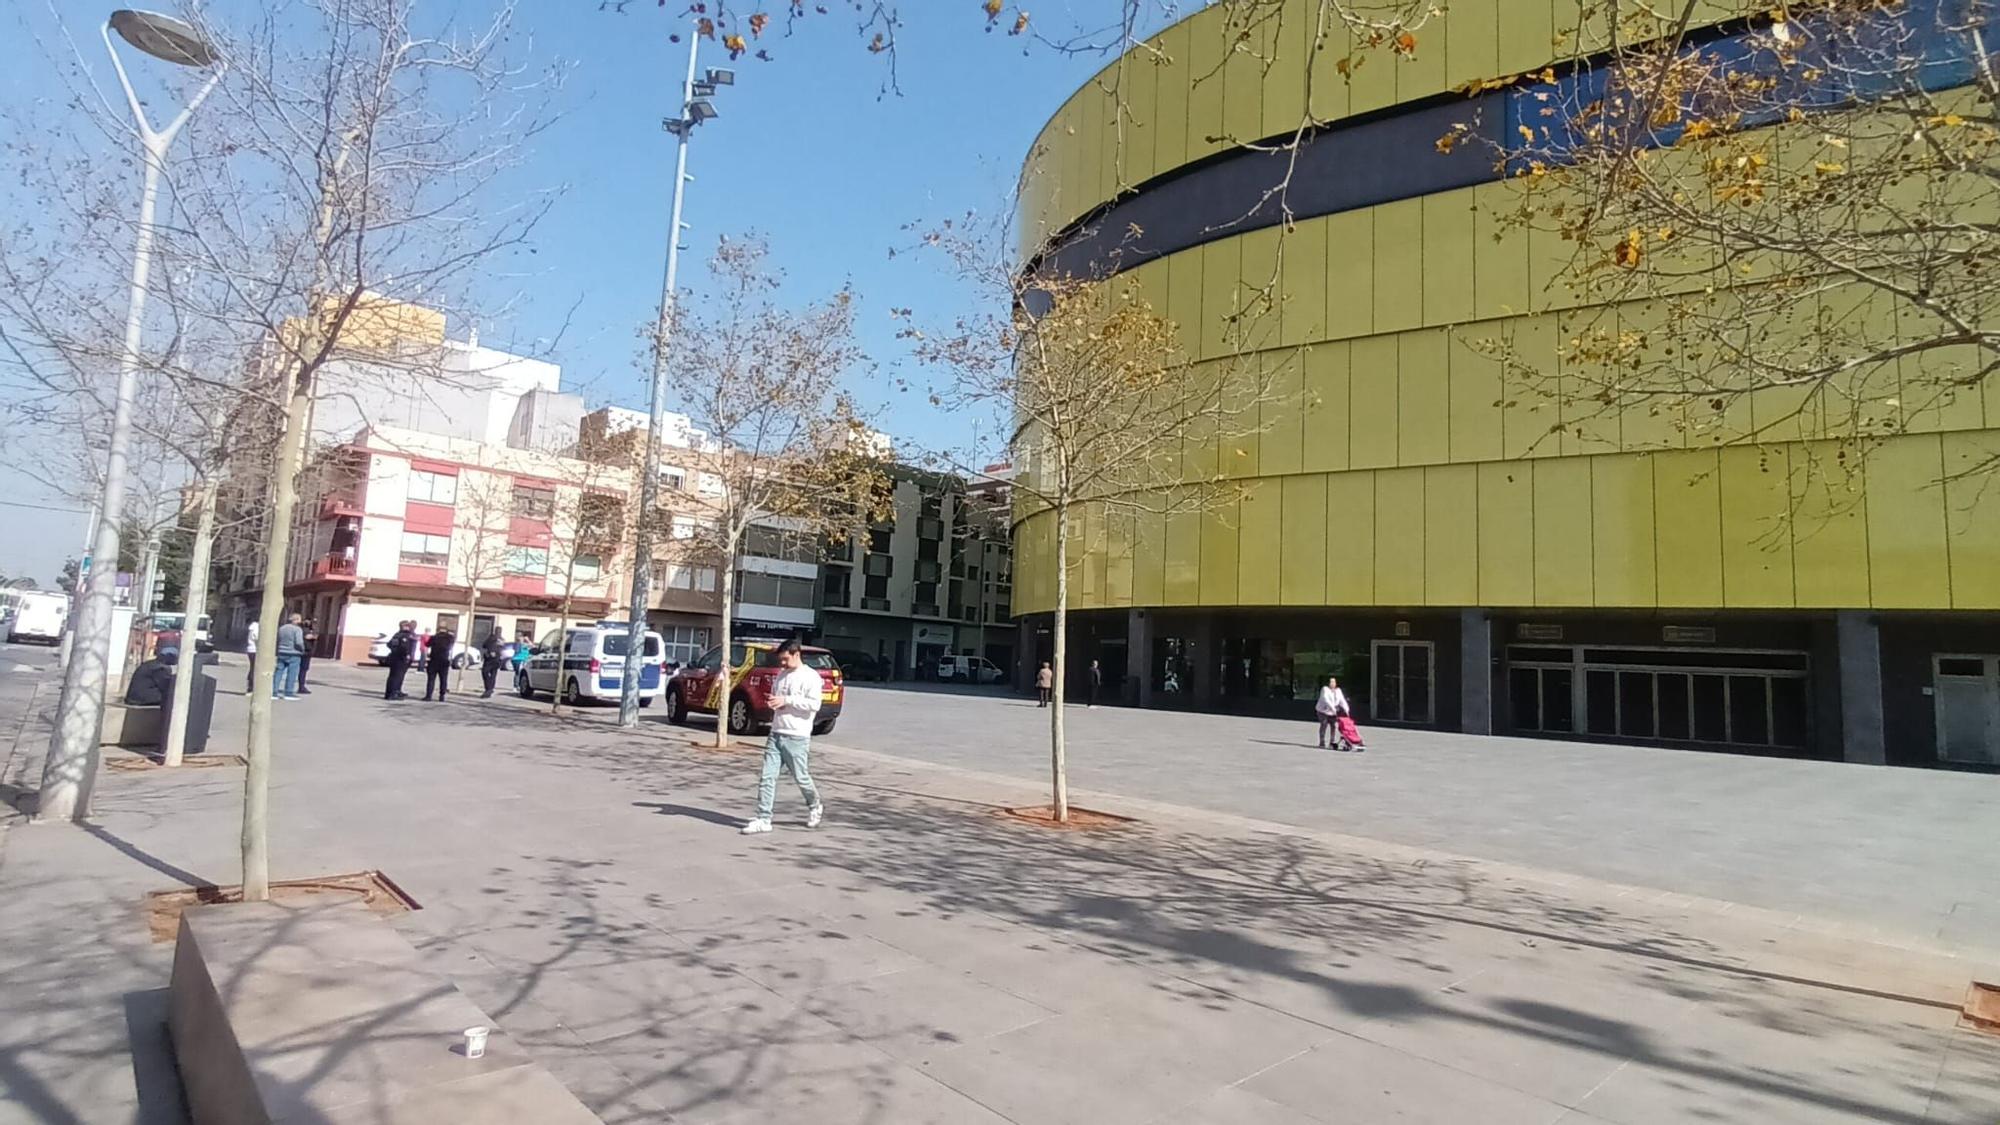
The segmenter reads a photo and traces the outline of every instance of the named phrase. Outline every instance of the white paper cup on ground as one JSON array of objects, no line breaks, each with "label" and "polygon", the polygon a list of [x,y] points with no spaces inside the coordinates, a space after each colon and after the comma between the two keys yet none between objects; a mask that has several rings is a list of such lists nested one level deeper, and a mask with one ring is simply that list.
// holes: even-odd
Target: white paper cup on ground
[{"label": "white paper cup on ground", "polygon": [[464,1046],[465,1057],[474,1059],[483,1057],[490,1029],[484,1025],[468,1028],[463,1032]]}]

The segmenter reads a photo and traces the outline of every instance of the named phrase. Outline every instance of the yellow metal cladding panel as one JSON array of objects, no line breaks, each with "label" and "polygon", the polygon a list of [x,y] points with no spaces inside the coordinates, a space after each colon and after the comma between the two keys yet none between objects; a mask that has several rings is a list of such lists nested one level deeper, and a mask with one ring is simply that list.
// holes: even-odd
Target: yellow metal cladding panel
[{"label": "yellow metal cladding panel", "polygon": [[[1623,449],[1636,451],[1684,448],[1686,443],[1685,431],[1678,421],[1686,414],[1673,399],[1647,403],[1628,404],[1620,416],[1620,438]],[[1675,345],[1668,323],[1669,308],[1661,302],[1636,302],[1620,307],[1617,312],[1618,330],[1639,340],[1638,346],[1653,354]]]},{"label": "yellow metal cladding panel", "polygon": [[1241,238],[1228,238],[1209,243],[1175,257],[1198,257],[1202,300],[1198,352],[1199,359],[1213,359],[1231,351],[1240,322],[1233,319],[1239,308],[1238,301],[1241,273]]},{"label": "yellow metal cladding panel", "polygon": [[1286,605],[1318,605],[1326,601],[1327,557],[1329,550],[1326,517],[1327,478],[1321,474],[1286,476],[1282,481],[1282,532],[1279,563],[1281,579],[1280,599]]},{"label": "yellow metal cladding panel", "polygon": [[1380,333],[1416,328],[1423,322],[1423,270],[1424,208],[1422,199],[1408,199],[1372,208],[1375,216],[1372,260],[1375,292],[1374,331]]},{"label": "yellow metal cladding panel", "polygon": [[1491,461],[1501,458],[1504,446],[1502,401],[1504,396],[1501,361],[1498,356],[1481,352],[1468,343],[1468,331],[1450,330],[1448,359],[1450,408],[1449,441],[1450,459],[1455,462]]},{"label": "yellow metal cladding panel", "polygon": [[1302,445],[1303,449],[1302,468],[1307,471],[1343,470],[1349,467],[1350,383],[1351,342],[1339,341],[1306,348],[1301,359],[1304,380]]},{"label": "yellow metal cladding panel", "polygon": [[1132,603],[1138,606],[1152,606],[1165,604],[1166,521],[1162,510],[1143,508],[1134,514],[1135,537],[1132,588]]},{"label": "yellow metal cladding panel", "polygon": [[1265,356],[1259,353],[1230,358],[1219,362],[1226,382],[1222,402],[1224,412],[1218,435],[1218,458],[1224,477],[1239,479],[1264,475],[1262,464],[1262,409],[1259,398],[1265,376]]},{"label": "yellow metal cladding panel", "polygon": [[1129,287],[1134,299],[1142,303],[1155,314],[1173,319],[1173,313],[1169,303],[1170,259],[1156,258],[1120,274],[1120,281]]},{"label": "yellow metal cladding panel", "polygon": [[1311,13],[1306,5],[1295,2],[1287,5],[1276,19],[1268,21],[1264,42],[1272,62],[1263,78],[1262,120],[1259,131],[1264,137],[1290,136],[1296,133],[1306,116],[1306,77],[1311,55]]},{"label": "yellow metal cladding panel", "polygon": [[1735,447],[1719,451],[1725,606],[1789,608],[1794,605],[1792,539],[1789,512],[1789,459],[1783,444],[1761,448]]},{"label": "yellow metal cladding panel", "polygon": [[1238,21],[1226,20],[1227,56],[1223,77],[1224,118],[1223,131],[1229,145],[1249,144],[1262,139],[1263,110],[1264,62],[1258,55],[1265,49],[1258,26],[1245,27]]},{"label": "yellow metal cladding panel", "polygon": [[1305,4],[1305,35],[1312,50],[1308,68],[1308,108],[1313,119],[1320,122],[1335,121],[1348,116],[1351,103],[1349,84],[1337,66],[1350,49],[1351,37],[1346,27],[1334,12],[1318,10],[1317,4]]},{"label": "yellow metal cladding panel", "polygon": [[1993,381],[1987,378],[1968,385],[1990,361],[1982,348],[1969,346],[1931,349],[1904,359],[1901,397],[1908,430],[1914,432],[1977,430],[1986,424],[1982,388]]},{"label": "yellow metal cladding panel", "polygon": [[[1218,459],[1218,421],[1211,413],[1189,419],[1183,431],[1183,466],[1182,479],[1188,481],[1204,481],[1213,479],[1221,473],[1222,466]],[[1225,364],[1220,360],[1194,365],[1189,377],[1205,384],[1223,377]],[[1203,390],[1204,397],[1210,392]]]},{"label": "yellow metal cladding panel", "polygon": [[1376,295],[1370,266],[1375,256],[1375,218],[1378,209],[1369,208],[1337,213],[1326,217],[1326,260],[1325,289],[1327,304],[1326,322],[1330,339],[1343,339],[1368,335],[1374,332],[1374,314]]},{"label": "yellow metal cladding panel", "polygon": [[1946,479],[1945,502],[1953,609],[2000,609],[2000,480],[1995,479],[1996,466],[2000,466],[2000,430],[1946,435],[1942,440]]},{"label": "yellow metal cladding panel", "polygon": [[1135,562],[1134,520],[1132,511],[1123,507],[1110,507],[1105,510],[1106,565],[1104,605],[1111,607],[1128,607],[1134,604]]},{"label": "yellow metal cladding panel", "polygon": [[1282,481],[1262,480],[1249,483],[1241,499],[1238,556],[1237,605],[1272,605],[1281,602]]},{"label": "yellow metal cladding panel", "polygon": [[1324,218],[1302,221],[1281,240],[1283,287],[1280,312],[1281,342],[1287,346],[1315,342],[1327,336],[1326,288],[1328,223]]},{"label": "yellow metal cladding panel", "polygon": [[1504,455],[1508,459],[1556,456],[1560,449],[1560,410],[1551,385],[1551,376],[1558,370],[1556,321],[1553,316],[1526,316],[1496,325],[1490,333],[1480,333],[1486,326],[1466,330],[1469,337],[1493,341],[1518,363],[1503,372]]},{"label": "yellow metal cladding panel", "polygon": [[1109,194],[1104,172],[1111,98],[1095,81],[1084,86],[1079,92],[1077,127],[1077,161],[1074,167],[1079,183],[1079,196],[1074,202],[1076,218],[1086,214],[1106,200]]},{"label": "yellow metal cladding panel", "polygon": [[1199,591],[1200,603],[1206,605],[1230,605],[1238,602],[1238,562],[1240,527],[1240,514],[1237,503],[1231,502],[1215,505],[1200,514],[1200,572]]},{"label": "yellow metal cladding panel", "polygon": [[1304,348],[1263,353],[1261,357],[1269,372],[1267,378],[1271,396],[1259,407],[1262,430],[1259,436],[1260,452],[1259,473],[1268,477],[1300,472],[1303,467],[1303,440],[1306,411],[1304,395]]},{"label": "yellow metal cladding panel", "polygon": [[1560,55],[1560,48],[1554,43],[1555,33],[1554,5],[1545,0],[1508,0],[1498,20],[1498,34],[1496,38],[1498,72],[1503,75],[1540,68]]},{"label": "yellow metal cladding panel", "polygon": [[1391,55],[1384,51],[1384,60],[1393,68],[1397,103],[1402,103],[1430,97],[1448,86],[1447,38],[1438,23],[1433,21],[1429,26],[1411,33],[1415,46],[1407,55]]},{"label": "yellow metal cladding panel", "polygon": [[1192,70],[1190,34],[1186,23],[1179,23],[1163,32],[1157,39],[1160,51],[1156,65],[1155,102],[1157,118],[1157,128],[1153,142],[1154,165],[1147,178],[1175,169],[1188,161],[1187,150],[1189,92]]},{"label": "yellow metal cladding panel", "polygon": [[1478,604],[1498,607],[1535,605],[1533,465],[1521,462],[1488,462],[1478,465],[1478,553],[1479,575]]},{"label": "yellow metal cladding panel", "polygon": [[1433,329],[1401,334],[1397,339],[1398,368],[1397,411],[1397,462],[1404,465],[1439,464],[1453,459],[1450,452],[1451,390],[1448,366],[1449,340],[1447,329]]},{"label": "yellow metal cladding panel", "polygon": [[1175,510],[1165,518],[1164,605],[1195,605],[1201,600],[1201,571],[1202,515],[1198,511]]},{"label": "yellow metal cladding panel", "polygon": [[[1499,76],[1498,51],[1500,17],[1496,0],[1452,0],[1441,15],[1445,54],[1444,86],[1452,88]],[[1434,23],[1426,38],[1435,40],[1438,32]]]},{"label": "yellow metal cladding panel", "polygon": [[1397,59],[1385,45],[1368,46],[1364,44],[1353,51],[1349,79],[1349,114],[1356,115],[1383,108],[1396,103],[1398,96],[1396,76]]},{"label": "yellow metal cladding panel", "polygon": [[1375,473],[1375,569],[1374,580],[1376,604],[1397,605],[1419,605],[1424,603],[1425,557],[1425,474],[1422,468],[1382,470]]},{"label": "yellow metal cladding panel", "polygon": [[1166,314],[1175,327],[1177,340],[1190,356],[1199,353],[1204,314],[1203,257],[1198,251],[1186,251],[1167,257],[1165,261],[1168,277]]},{"label": "yellow metal cladding panel", "polygon": [[1324,557],[1326,580],[1326,602],[1331,605],[1355,606],[1376,604],[1375,571],[1375,474],[1366,472],[1343,472],[1326,476],[1326,549]]},{"label": "yellow metal cladding panel", "polygon": [[1943,472],[1942,445],[1937,434],[1890,438],[1870,454],[1866,466],[1872,604],[1878,608],[1927,608],[1951,604],[1944,491],[1939,485]]},{"label": "yellow metal cladding panel", "polygon": [[1473,282],[1475,315],[1481,318],[1517,315],[1530,309],[1528,230],[1513,220],[1520,214],[1520,195],[1525,189],[1511,181],[1479,186],[1450,194],[1468,194],[1476,201]]},{"label": "yellow metal cladding panel", "polygon": [[1653,453],[1657,549],[1662,564],[1658,574],[1659,604],[1664,607],[1713,607],[1723,605],[1718,459],[1714,450]]},{"label": "yellow metal cladding panel", "polygon": [[1424,593],[1426,604],[1455,606],[1479,604],[1479,466],[1467,465],[1436,465],[1425,470],[1425,519],[1424,552],[1426,563]]},{"label": "yellow metal cladding panel", "polygon": [[1242,317],[1232,340],[1233,348],[1265,349],[1278,346],[1281,340],[1283,281],[1280,273],[1282,232],[1280,227],[1272,226],[1246,233],[1231,240],[1238,244],[1240,257],[1239,275],[1241,282],[1233,304]]},{"label": "yellow metal cladding panel", "polygon": [[1834,443],[1821,442],[1791,447],[1789,456],[1794,582],[1799,607],[1851,608],[1869,606],[1870,594],[1866,498],[1861,479]]},{"label": "yellow metal cladding panel", "polygon": [[1470,319],[1474,313],[1475,251],[1475,213],[1471,191],[1455,191],[1422,197],[1422,322],[1427,325],[1455,324]]},{"label": "yellow metal cladding panel", "polygon": [[1645,608],[1658,605],[1654,467],[1650,457],[1617,455],[1591,458],[1593,594],[1595,606]]},{"label": "yellow metal cladding panel", "polygon": [[1152,178],[1156,173],[1155,138],[1159,131],[1158,88],[1160,69],[1151,53],[1142,50],[1129,53],[1119,81],[1126,93],[1123,136],[1115,186],[1122,191]]},{"label": "yellow metal cladding panel", "polygon": [[1617,344],[1619,324],[1615,308],[1595,307],[1562,312],[1556,315],[1558,358],[1558,415],[1563,422],[1559,447],[1561,455],[1598,454],[1620,450],[1621,410],[1602,401],[1603,389],[1615,384],[1615,377],[1602,360],[1608,350]]},{"label": "yellow metal cladding panel", "polygon": [[1351,466],[1358,469],[1392,466],[1398,463],[1398,350],[1396,336],[1372,336],[1355,340],[1350,343],[1350,394],[1346,414]]},{"label": "yellow metal cladding panel", "polygon": [[1222,29],[1225,6],[1212,6],[1189,19],[1191,41],[1186,159],[1191,162],[1220,150],[1223,146],[1225,90],[1224,69],[1226,42]]},{"label": "yellow metal cladding panel", "polygon": [[1531,465],[1535,508],[1535,587],[1538,606],[1588,606],[1594,604],[1591,485],[1591,468],[1587,458],[1541,459]]}]

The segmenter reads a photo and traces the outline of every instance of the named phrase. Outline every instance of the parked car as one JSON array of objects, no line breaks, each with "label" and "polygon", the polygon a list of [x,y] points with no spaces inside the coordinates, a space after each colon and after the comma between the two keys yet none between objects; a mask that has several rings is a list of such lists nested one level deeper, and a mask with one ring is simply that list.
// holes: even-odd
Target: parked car
[{"label": "parked car", "polygon": [[[456,669],[477,668],[481,665],[480,651],[475,647],[469,647],[462,642],[454,642],[450,659],[451,667]],[[390,658],[389,643],[392,633],[377,633],[370,646],[368,657],[379,665],[388,665]],[[416,650],[422,646],[421,641],[412,649],[411,659],[414,664],[421,654]]]},{"label": "parked car", "polygon": [[889,678],[887,663],[875,656],[857,650],[830,650],[836,661],[846,681],[885,681]]},{"label": "parked car", "polygon": [[[775,641],[751,641],[732,645],[725,722],[730,733],[749,734],[770,722],[773,714],[769,692],[783,671]],[[712,648],[673,678],[667,690],[669,721],[683,723],[691,714],[716,712],[723,672],[720,648]],[[808,645],[802,651],[803,664],[819,673],[823,682],[822,705],[813,728],[813,734],[831,733],[841,713],[844,696],[844,671],[830,651]]]},{"label": "parked car", "polygon": [[390,660],[389,641],[393,634],[389,633],[377,633],[369,649],[368,657],[379,665],[387,665]]},{"label": "parked car", "polygon": [[[517,691],[525,698],[531,698],[538,692],[559,693],[565,703],[576,704],[588,700],[617,700],[622,693],[629,641],[629,625],[617,622],[601,622],[569,628],[563,635],[551,630],[538,642],[517,681]],[[665,645],[659,633],[649,630],[645,635],[643,662],[640,674],[640,706],[646,707],[666,692],[666,677],[663,670]]]},{"label": "parked car", "polygon": [[[152,615],[149,628],[153,636],[153,651],[164,645],[179,648],[185,647],[183,641],[186,623],[186,614],[181,612],[157,612]],[[204,614],[197,619],[193,635],[194,651],[198,653],[213,651],[210,639],[210,617]]]},{"label": "parked car", "polygon": [[979,656],[955,655],[941,657],[937,671],[939,681],[960,681],[981,684],[1001,683],[1006,674],[997,666]]},{"label": "parked car", "polygon": [[31,640],[54,644],[59,641],[69,611],[69,599],[67,595],[44,592],[25,592],[19,596],[14,615],[7,625],[7,640],[13,644]]}]

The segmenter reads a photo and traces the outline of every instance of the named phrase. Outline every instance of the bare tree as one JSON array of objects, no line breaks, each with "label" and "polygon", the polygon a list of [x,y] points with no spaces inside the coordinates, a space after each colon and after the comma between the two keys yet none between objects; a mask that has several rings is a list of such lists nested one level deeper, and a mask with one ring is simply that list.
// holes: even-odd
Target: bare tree
[{"label": "bare tree", "polygon": [[961,317],[941,332],[907,328],[918,359],[938,373],[931,399],[948,410],[970,412],[1000,438],[986,449],[936,452],[934,458],[968,476],[994,461],[1010,461],[1020,470],[1012,482],[1017,528],[1049,520],[1055,579],[1053,634],[1055,675],[1050,740],[1054,816],[1068,820],[1064,704],[1070,574],[1080,553],[1103,546],[1079,541],[1080,527],[1108,528],[1110,521],[1153,521],[1198,514],[1227,519],[1244,494],[1245,464],[1269,413],[1300,408],[1285,390],[1289,356],[1252,354],[1266,339],[1272,306],[1269,292],[1248,293],[1228,322],[1228,356],[1195,362],[1184,329],[1152,310],[1132,283],[1027,270],[990,248],[1000,239],[978,236],[976,223],[949,226],[927,238],[960,274],[984,288],[995,312]]},{"label": "bare tree", "polygon": [[[669,542],[688,559],[713,558],[721,570],[721,651],[729,652],[735,591],[734,561],[749,526],[761,520],[775,520],[812,540],[841,536],[886,506],[889,488],[867,439],[869,432],[842,385],[865,361],[854,339],[853,298],[846,290],[800,309],[779,303],[779,277],[770,269],[766,244],[756,239],[723,239],[709,263],[713,286],[678,306],[669,371],[670,390],[691,419],[715,444],[704,463],[707,484],[675,499],[686,515],[687,536]],[[727,744],[727,695],[718,703],[717,745]],[[627,676],[628,700],[636,679]],[[635,557],[635,570],[650,561]]]},{"label": "bare tree", "polygon": [[[621,436],[585,431],[576,444],[562,451],[561,472],[551,522],[551,567],[561,565],[561,596],[556,637],[566,639],[579,584],[601,581],[615,587],[617,573],[614,565],[626,533],[625,520],[637,462],[637,445]],[[551,694],[551,710],[558,714],[564,709],[561,676]],[[594,574],[586,579],[581,564],[586,559],[595,560]],[[628,653],[627,672],[633,665]]]},{"label": "bare tree", "polygon": [[[468,665],[484,638],[473,635],[481,588],[500,585],[509,573],[530,573],[532,551],[541,550],[540,565],[545,575],[549,564],[549,549],[515,546],[510,539],[511,520],[517,512],[517,486],[511,477],[490,470],[462,475],[457,493],[454,542],[455,568],[466,584],[465,614],[458,638],[467,651],[463,665]],[[458,680],[462,691],[465,668],[460,665]],[[553,515],[553,508],[534,517],[545,519]]]},{"label": "bare tree", "polygon": [[[1514,182],[1499,219],[1569,248],[1537,303],[1564,316],[1561,333],[1514,331],[1472,341],[1505,363],[1509,409],[1541,412],[1543,436],[1647,448],[1808,441],[1778,468],[1794,477],[1792,518],[1838,510],[1857,470],[1880,442],[1906,432],[1980,427],[1978,403],[2000,361],[1991,277],[2000,265],[2000,229],[1990,220],[2000,202],[2000,80],[1990,63],[1990,31],[1981,12],[1931,0],[1901,6],[1839,0],[1789,14],[1744,6],[1745,30],[1719,38],[1691,33],[1733,13],[1690,3],[1618,10],[1609,59],[1506,81],[1537,106],[1495,152]],[[1984,474],[2000,466],[2000,451],[1946,467],[1946,476]]]}]

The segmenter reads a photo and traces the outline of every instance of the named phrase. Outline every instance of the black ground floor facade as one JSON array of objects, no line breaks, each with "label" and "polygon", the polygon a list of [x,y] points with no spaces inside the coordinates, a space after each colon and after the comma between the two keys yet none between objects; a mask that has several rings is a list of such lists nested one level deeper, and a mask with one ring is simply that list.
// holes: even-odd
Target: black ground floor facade
[{"label": "black ground floor facade", "polygon": [[[1104,698],[1137,706],[1194,709],[1310,719],[1313,700],[1329,675],[1338,676],[1363,723],[1915,766],[2000,770],[2000,615],[1863,612],[1576,613],[1434,608],[1402,611],[1245,609],[1092,611],[1070,615],[1066,683],[1080,693],[1093,659],[1104,669]],[[1053,655],[1050,617],[1023,620],[1018,684]]]}]

